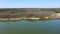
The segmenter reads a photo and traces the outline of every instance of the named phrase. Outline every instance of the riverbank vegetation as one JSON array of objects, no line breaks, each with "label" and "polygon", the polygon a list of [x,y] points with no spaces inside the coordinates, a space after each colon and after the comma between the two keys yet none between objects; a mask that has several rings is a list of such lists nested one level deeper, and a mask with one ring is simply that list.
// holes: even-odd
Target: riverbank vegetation
[{"label": "riverbank vegetation", "polygon": [[[56,17],[56,13],[60,13],[60,8],[0,8],[0,16],[0,20],[2,20],[1,18],[3,18],[3,20],[5,19],[11,20],[9,19],[14,18],[17,20],[16,18],[19,18],[17,19],[22,18],[34,18],[47,19],[52,19],[56,18],[55,15]],[[13,20],[14,20],[15,19],[13,19]]]}]

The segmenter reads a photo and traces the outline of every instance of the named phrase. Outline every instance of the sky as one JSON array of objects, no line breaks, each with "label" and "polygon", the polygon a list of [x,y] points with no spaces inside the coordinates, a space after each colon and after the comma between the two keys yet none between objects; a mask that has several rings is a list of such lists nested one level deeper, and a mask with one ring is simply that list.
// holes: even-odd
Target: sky
[{"label": "sky", "polygon": [[0,0],[0,8],[60,8],[60,0]]}]

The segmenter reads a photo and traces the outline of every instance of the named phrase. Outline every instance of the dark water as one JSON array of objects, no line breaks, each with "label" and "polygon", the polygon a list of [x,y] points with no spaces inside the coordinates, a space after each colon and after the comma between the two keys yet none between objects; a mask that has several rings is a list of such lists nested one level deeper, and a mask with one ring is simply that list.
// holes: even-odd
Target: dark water
[{"label": "dark water", "polygon": [[14,21],[4,22],[0,22],[0,34],[60,34],[60,20],[51,20],[39,21],[27,21],[24,20],[20,21],[16,21],[12,22]]}]

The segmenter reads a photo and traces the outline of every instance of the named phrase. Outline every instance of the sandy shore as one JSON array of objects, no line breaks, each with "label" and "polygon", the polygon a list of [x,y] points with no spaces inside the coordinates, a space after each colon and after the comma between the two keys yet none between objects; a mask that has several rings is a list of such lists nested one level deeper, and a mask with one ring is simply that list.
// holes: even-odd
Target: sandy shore
[{"label": "sandy shore", "polygon": [[0,18],[0,20],[17,20],[28,19],[35,20],[39,20],[41,18],[10,18],[8,19]]}]

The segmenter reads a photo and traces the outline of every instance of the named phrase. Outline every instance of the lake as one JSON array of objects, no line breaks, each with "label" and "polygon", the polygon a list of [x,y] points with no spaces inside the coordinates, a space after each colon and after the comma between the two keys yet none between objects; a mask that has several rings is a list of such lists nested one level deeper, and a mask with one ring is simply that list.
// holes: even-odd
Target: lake
[{"label": "lake", "polygon": [[0,34],[60,34],[60,20],[46,20],[36,21],[32,21],[22,20],[20,21],[12,21],[0,22]]}]

